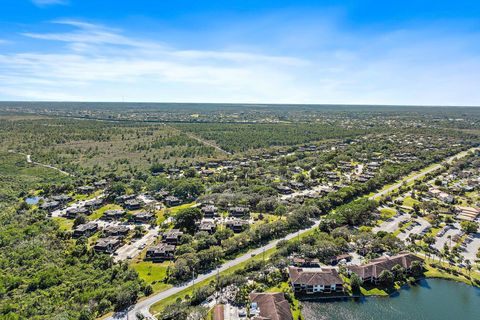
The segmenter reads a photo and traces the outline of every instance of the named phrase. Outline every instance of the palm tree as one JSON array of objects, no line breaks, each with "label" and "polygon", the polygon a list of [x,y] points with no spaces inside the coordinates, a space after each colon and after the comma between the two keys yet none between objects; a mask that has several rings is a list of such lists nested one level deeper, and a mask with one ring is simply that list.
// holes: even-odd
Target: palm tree
[{"label": "palm tree", "polygon": [[471,261],[468,259],[466,259],[465,262],[466,267],[465,267],[468,273],[469,277],[471,276],[471,272],[472,266]]}]

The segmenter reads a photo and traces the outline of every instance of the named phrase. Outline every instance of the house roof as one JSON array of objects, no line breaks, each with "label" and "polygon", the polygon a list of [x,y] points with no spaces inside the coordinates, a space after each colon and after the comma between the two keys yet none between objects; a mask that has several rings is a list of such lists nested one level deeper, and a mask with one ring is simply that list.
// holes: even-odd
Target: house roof
[{"label": "house roof", "polygon": [[344,283],[343,282],[335,268],[308,268],[304,269],[295,267],[289,267],[289,274],[292,284],[307,285],[331,285],[336,284],[340,285]]},{"label": "house roof", "polygon": [[362,278],[368,278],[372,277],[377,278],[383,270],[391,270],[394,266],[398,264],[404,268],[410,268],[413,261],[422,261],[424,260],[408,252],[404,252],[394,256],[389,257],[385,256],[372,260],[368,263],[363,265],[357,266],[351,266],[347,269],[358,274]]},{"label": "house roof", "polygon": [[157,245],[149,248],[147,251],[153,253],[160,254],[164,254],[166,253],[175,251],[175,247],[176,246],[163,243],[161,243]]},{"label": "house roof", "polygon": [[249,297],[251,301],[257,303],[260,311],[258,316],[255,317],[254,320],[293,320],[293,318],[290,310],[290,306],[288,302],[285,298],[283,293],[251,293]]}]

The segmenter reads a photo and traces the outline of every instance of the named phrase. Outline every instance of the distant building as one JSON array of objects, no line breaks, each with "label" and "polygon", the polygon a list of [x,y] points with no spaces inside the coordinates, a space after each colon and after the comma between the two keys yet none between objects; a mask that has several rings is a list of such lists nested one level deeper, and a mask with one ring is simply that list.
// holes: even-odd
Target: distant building
[{"label": "distant building", "polygon": [[122,225],[108,225],[103,231],[105,235],[109,236],[122,237],[122,238],[127,236],[130,230],[131,229],[126,226]]},{"label": "distant building", "polygon": [[110,238],[102,238],[97,241],[93,247],[94,251],[98,252],[107,253],[112,253],[116,251],[122,244],[122,241],[118,238],[112,237],[108,237]]},{"label": "distant building", "polygon": [[155,220],[155,214],[151,212],[141,212],[136,214],[132,216],[132,218],[135,223],[150,223],[154,218]]},{"label": "distant building", "polygon": [[126,214],[125,210],[117,209],[113,210],[109,210],[105,211],[102,217],[102,220],[117,220],[121,218]]},{"label": "distant building", "polygon": [[237,220],[230,220],[225,223],[226,227],[230,229],[236,233],[242,232],[243,231],[247,228],[249,224],[247,221],[243,220],[235,219]]},{"label": "distant building", "polygon": [[201,208],[201,210],[203,213],[205,218],[212,218],[216,216],[217,214],[217,208],[213,205],[206,205]]},{"label": "distant building", "polygon": [[45,202],[40,205],[39,208],[46,211],[51,212],[59,208],[60,208],[61,205],[60,202],[56,201],[48,201],[50,202]]},{"label": "distant building", "polygon": [[128,194],[130,195],[125,195],[119,196],[115,198],[115,202],[119,204],[124,204],[126,201],[134,199],[137,196],[133,194]]},{"label": "distant building", "polygon": [[182,201],[178,198],[174,196],[169,196],[165,198],[165,200],[166,204],[171,207],[174,206],[180,205]]},{"label": "distant building", "polygon": [[166,243],[171,244],[177,245],[180,239],[183,235],[183,232],[178,229],[172,229],[167,231],[162,234],[162,241]]},{"label": "distant building", "polygon": [[77,192],[83,194],[89,194],[94,192],[95,191],[95,187],[91,186],[82,186],[77,188]]},{"label": "distant building", "polygon": [[98,225],[95,223],[85,223],[87,224],[83,224],[76,227],[73,232],[73,238],[85,237],[89,237],[93,235],[98,229]]},{"label": "distant building", "polygon": [[70,208],[66,210],[66,212],[65,216],[70,219],[75,219],[77,216],[82,215],[86,215],[90,212],[89,211],[87,208],[83,207],[80,207],[76,208]]},{"label": "distant building", "polygon": [[103,199],[91,199],[93,200],[86,201],[84,205],[84,207],[91,211],[98,209],[103,206]]},{"label": "distant building", "polygon": [[292,259],[294,266],[299,267],[309,268],[314,267],[312,268],[319,267],[320,267],[320,262],[318,259],[302,258],[296,257]]},{"label": "distant building", "polygon": [[210,234],[211,234],[215,233],[216,229],[216,225],[214,222],[210,221],[202,221],[198,226],[198,231],[201,232],[206,232]]},{"label": "distant building", "polygon": [[98,181],[97,181],[93,183],[95,188],[102,188],[106,187],[108,182],[106,181],[108,180],[103,179]]},{"label": "distant building", "polygon": [[52,202],[53,201],[57,201],[62,204],[66,204],[68,202],[72,200],[72,197],[68,195],[64,194],[59,194],[61,195],[56,195],[51,197]]},{"label": "distant building", "polygon": [[131,200],[126,200],[124,203],[125,208],[129,210],[136,210],[141,209],[142,205],[140,201],[133,199],[129,199]]},{"label": "distant building", "polygon": [[291,188],[287,186],[282,185],[278,185],[276,188],[279,193],[287,195],[287,194],[291,194],[293,192]]},{"label": "distant building", "polygon": [[341,261],[348,262],[352,260],[352,256],[346,253],[347,254],[341,254],[334,257],[330,259],[330,263],[331,265],[335,265],[341,262]]},{"label": "distant building", "polygon": [[156,262],[161,262],[167,260],[174,260],[175,245],[168,244],[164,243],[161,243],[161,244],[148,248],[146,254],[146,259],[149,260]]},{"label": "distant building", "polygon": [[237,217],[235,218],[240,218],[245,217],[249,215],[249,208],[241,206],[234,206],[236,207],[231,207],[228,209],[230,216]]}]

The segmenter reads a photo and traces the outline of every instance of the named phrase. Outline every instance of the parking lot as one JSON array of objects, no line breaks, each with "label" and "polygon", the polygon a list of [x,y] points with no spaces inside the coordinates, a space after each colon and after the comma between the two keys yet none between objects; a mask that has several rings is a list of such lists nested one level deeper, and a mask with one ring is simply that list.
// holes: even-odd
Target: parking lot
[{"label": "parking lot", "polygon": [[472,262],[476,260],[476,255],[478,251],[480,248],[480,233],[475,233],[477,234],[470,235],[467,239],[466,243],[465,244],[465,249],[466,250],[462,251],[462,254],[466,260],[470,260]]},{"label": "parking lot", "polygon": [[401,232],[397,237],[403,241],[404,241],[408,238],[410,234],[420,234],[431,225],[430,224],[429,222],[422,218],[417,218],[410,227],[409,227],[404,231],[406,232]]},{"label": "parking lot", "polygon": [[[450,241],[449,237],[452,238],[456,235],[461,233],[461,230],[457,227],[459,226],[454,225],[449,228],[442,236],[436,238],[437,240],[435,244],[432,246],[439,251],[443,250],[445,244],[446,242],[449,247],[450,245]],[[453,240],[452,242],[452,246],[454,244]]]},{"label": "parking lot", "polygon": [[383,222],[380,226],[377,226],[373,228],[373,232],[385,231],[391,233],[398,229],[399,227],[400,222],[409,220],[411,216],[408,214],[401,214],[403,215],[398,215],[388,220]]}]

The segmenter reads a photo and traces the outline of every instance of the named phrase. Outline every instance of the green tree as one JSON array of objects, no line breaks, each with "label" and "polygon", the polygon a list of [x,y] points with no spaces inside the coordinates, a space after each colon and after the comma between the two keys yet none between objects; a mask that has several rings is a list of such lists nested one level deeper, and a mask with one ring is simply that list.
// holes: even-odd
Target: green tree
[{"label": "green tree", "polygon": [[461,228],[467,233],[476,233],[478,230],[478,225],[476,222],[470,221],[463,221],[459,224],[461,224]]},{"label": "green tree", "polygon": [[178,211],[174,218],[175,227],[180,229],[190,234],[194,233],[196,229],[195,223],[202,218],[203,214],[202,214],[201,210],[195,207],[183,209]]},{"label": "green tree", "polygon": [[384,285],[386,287],[390,287],[393,285],[394,281],[394,276],[392,272],[388,270],[383,270],[379,275],[379,279],[383,286]]},{"label": "green tree", "polygon": [[361,286],[363,285],[363,281],[362,280],[356,273],[352,273],[350,277],[350,282],[352,290],[355,293],[359,293],[360,291]]},{"label": "green tree", "polygon": [[423,273],[423,266],[421,262],[419,261],[413,261],[411,264],[410,268],[412,276],[413,276],[416,278],[420,277]]}]

